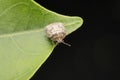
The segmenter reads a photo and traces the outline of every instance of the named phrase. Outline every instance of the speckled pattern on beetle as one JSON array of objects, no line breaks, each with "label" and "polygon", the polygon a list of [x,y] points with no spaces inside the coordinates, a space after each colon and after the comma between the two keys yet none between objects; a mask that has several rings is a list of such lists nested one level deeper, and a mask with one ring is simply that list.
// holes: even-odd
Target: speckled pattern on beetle
[{"label": "speckled pattern on beetle", "polygon": [[59,22],[55,22],[57,23],[52,23],[46,26],[45,28],[46,36],[49,38],[53,41],[57,43],[58,44],[59,43],[63,43],[69,46],[70,46],[70,45],[64,42],[63,39],[65,38],[66,34],[67,33],[63,23]]}]

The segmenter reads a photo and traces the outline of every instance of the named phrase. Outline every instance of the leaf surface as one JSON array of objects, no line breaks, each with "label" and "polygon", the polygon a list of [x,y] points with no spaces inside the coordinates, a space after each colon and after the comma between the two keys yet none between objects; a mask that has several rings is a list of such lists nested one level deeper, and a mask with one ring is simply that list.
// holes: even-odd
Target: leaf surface
[{"label": "leaf surface", "polygon": [[49,24],[55,22],[60,22],[64,23],[68,33],[69,34],[74,31],[81,26],[83,22],[82,18],[78,17],[72,17],[61,15],[59,14],[46,9],[34,1],[32,0],[0,0],[0,80],[27,80],[31,78],[38,69],[44,62],[49,56],[55,47],[55,44],[54,44],[45,36],[44,27]]}]

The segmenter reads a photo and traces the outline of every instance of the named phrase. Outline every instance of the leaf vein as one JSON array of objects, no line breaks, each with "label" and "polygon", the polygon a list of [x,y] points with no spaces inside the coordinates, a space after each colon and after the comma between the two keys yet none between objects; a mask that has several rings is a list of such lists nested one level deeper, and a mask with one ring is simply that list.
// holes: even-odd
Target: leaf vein
[{"label": "leaf vein", "polygon": [[19,45],[13,37],[11,36],[10,38],[15,45],[16,47],[20,52],[25,54],[25,52]]},{"label": "leaf vein", "polygon": [[20,2],[15,4],[14,4],[7,8],[1,13],[0,12],[0,16],[1,16],[7,12],[9,10],[17,6],[22,4],[27,5],[28,5],[28,4],[24,2]]}]

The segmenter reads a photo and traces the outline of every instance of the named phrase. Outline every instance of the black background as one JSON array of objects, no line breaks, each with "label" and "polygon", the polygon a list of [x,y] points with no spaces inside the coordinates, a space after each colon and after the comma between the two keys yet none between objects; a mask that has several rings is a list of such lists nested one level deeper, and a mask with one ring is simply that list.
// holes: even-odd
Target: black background
[{"label": "black background", "polygon": [[81,28],[80,28],[65,38],[65,42],[69,43],[72,45],[71,47],[61,44],[56,47],[51,55],[47,60],[42,66],[31,79],[32,80],[120,80],[120,53],[120,28],[119,30],[120,24],[120,0],[34,0],[36,1],[48,9],[64,15],[75,16],[79,16],[83,18],[84,22],[84,23]]}]

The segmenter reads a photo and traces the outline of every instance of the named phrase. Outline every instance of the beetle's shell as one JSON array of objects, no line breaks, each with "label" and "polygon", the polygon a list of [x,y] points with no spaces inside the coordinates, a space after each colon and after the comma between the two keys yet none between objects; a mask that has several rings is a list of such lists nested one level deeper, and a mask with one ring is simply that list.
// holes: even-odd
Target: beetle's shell
[{"label": "beetle's shell", "polygon": [[58,42],[56,43],[61,43],[65,37],[66,35],[66,30],[63,24],[64,23],[59,22],[55,22],[57,23],[54,23],[47,25],[45,29],[47,37],[51,39],[53,41]]}]

